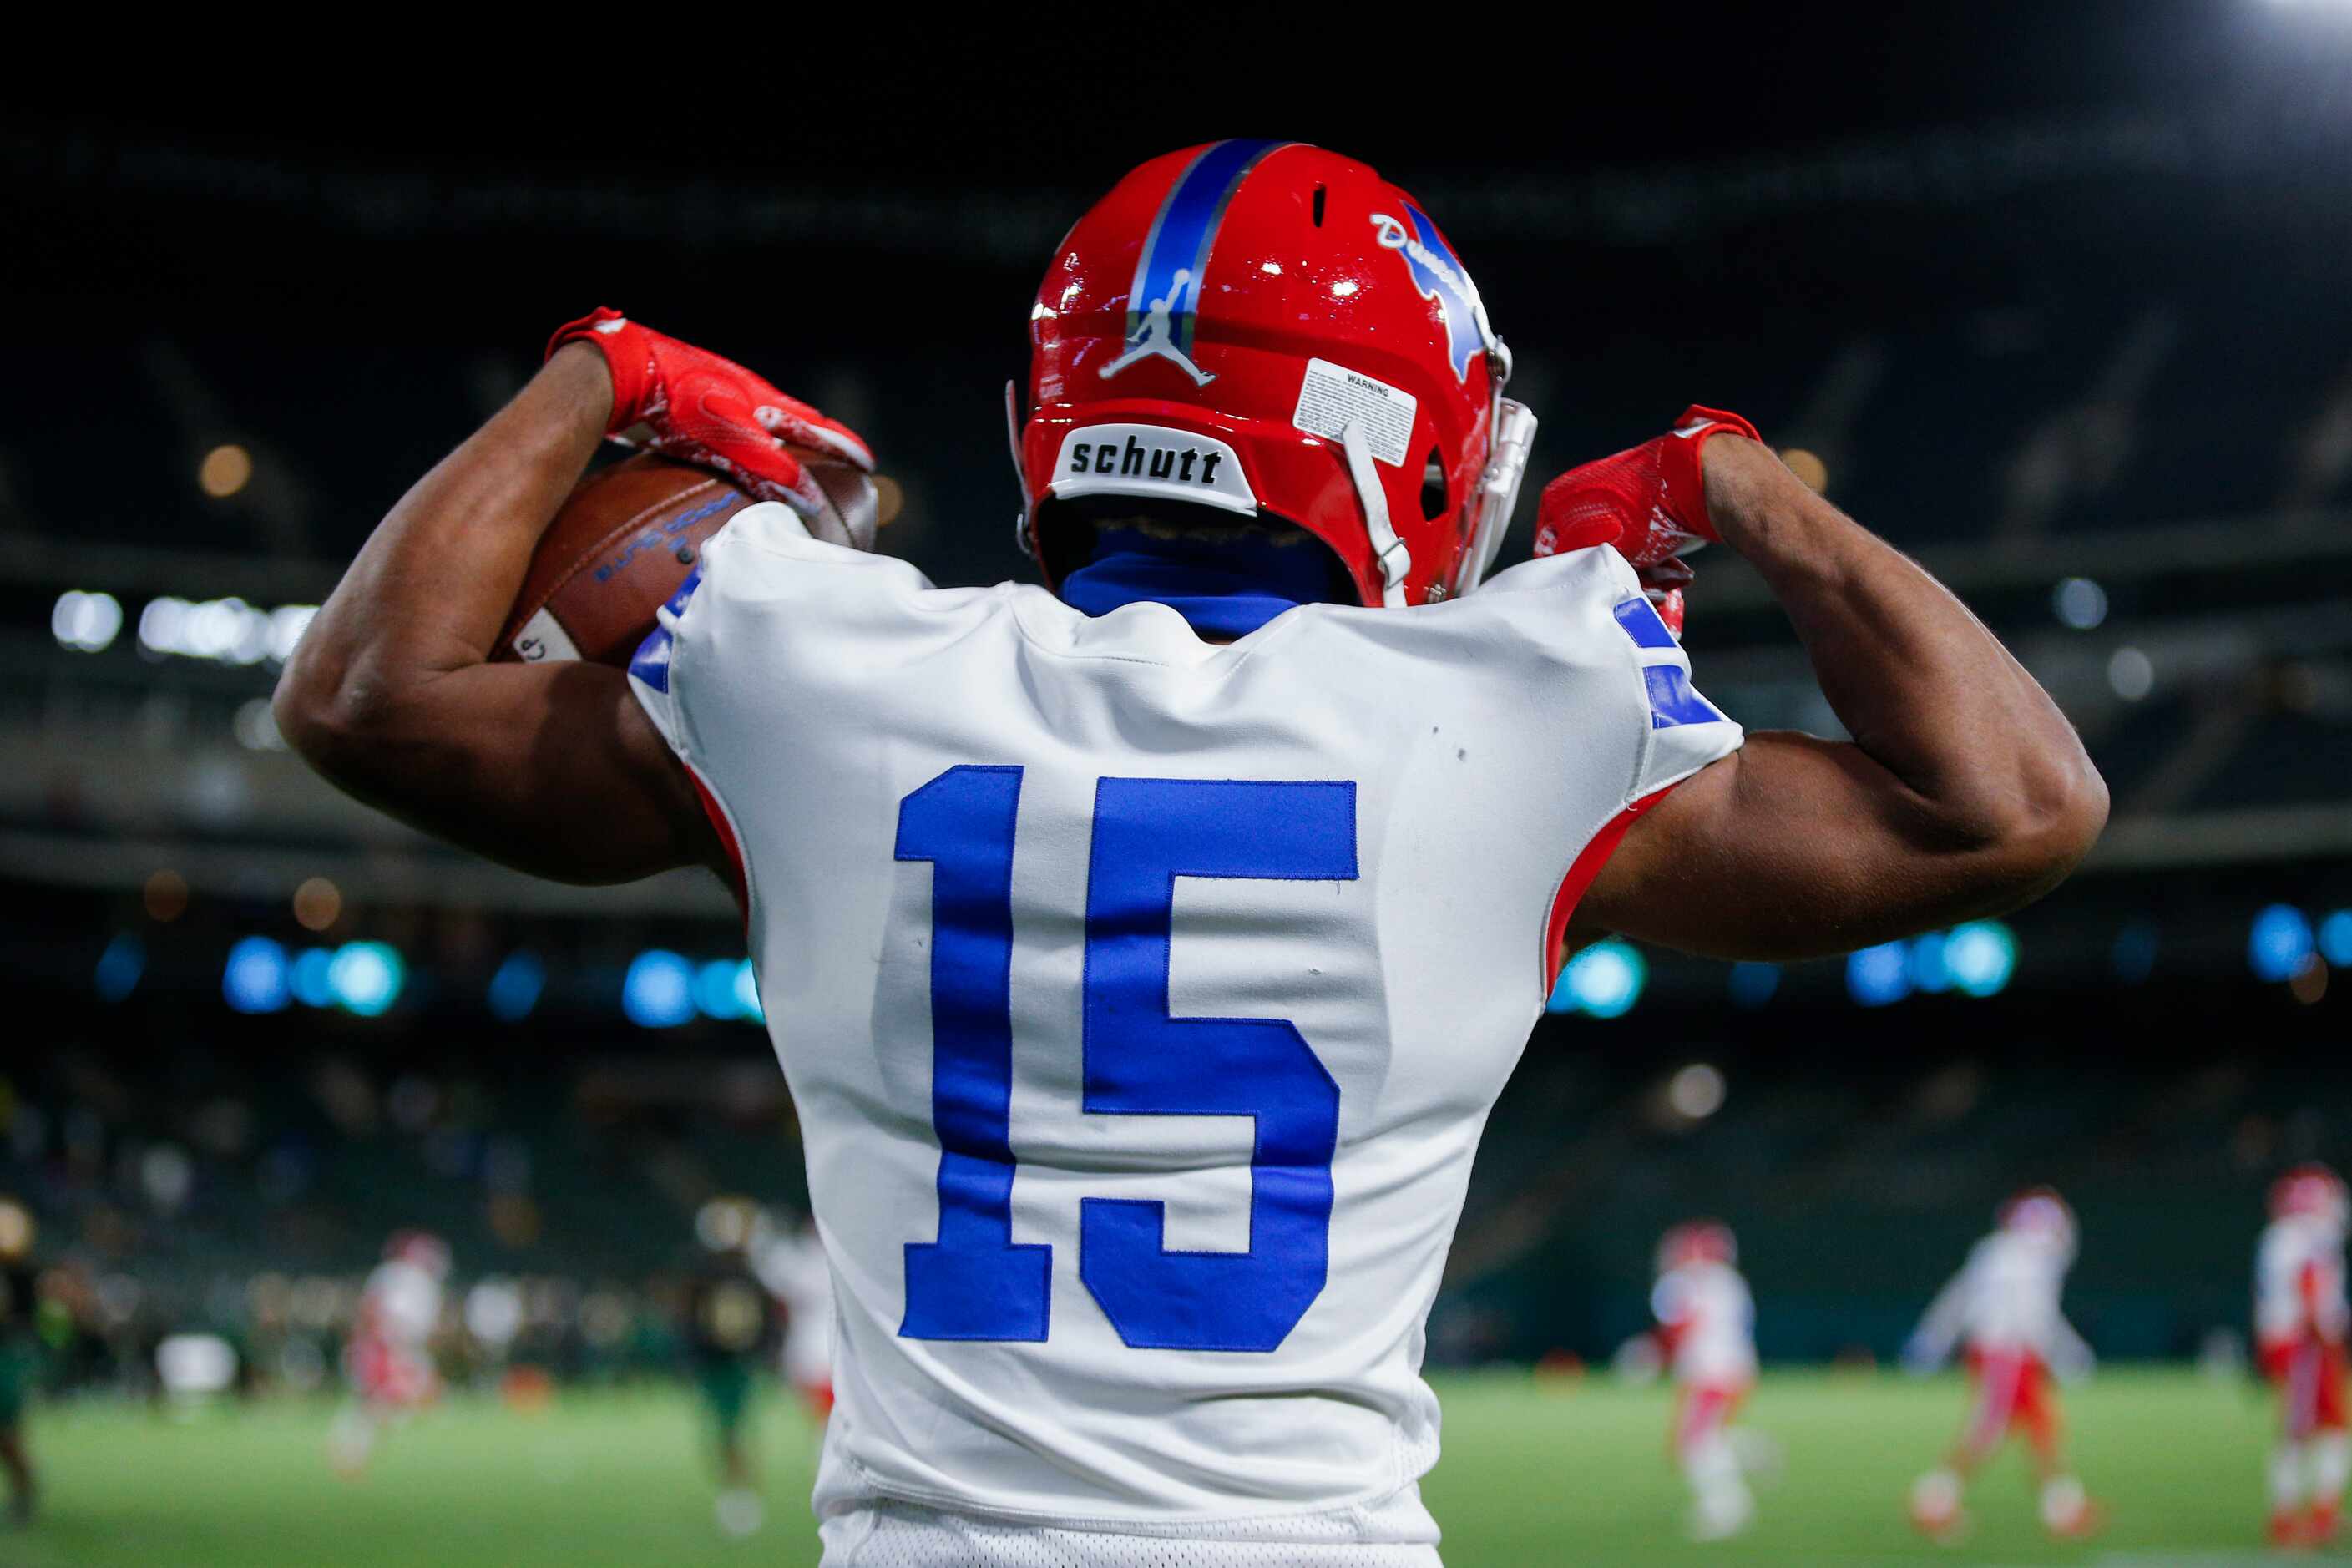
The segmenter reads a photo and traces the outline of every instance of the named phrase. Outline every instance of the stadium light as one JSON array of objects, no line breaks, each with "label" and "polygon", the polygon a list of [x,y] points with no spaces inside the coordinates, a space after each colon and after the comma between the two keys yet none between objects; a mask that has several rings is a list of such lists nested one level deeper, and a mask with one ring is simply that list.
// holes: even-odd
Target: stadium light
[{"label": "stadium light", "polygon": [[2338,910],[2327,915],[2318,927],[2316,940],[2321,953],[2330,964],[2339,968],[2352,967],[2352,910]]},{"label": "stadium light", "polygon": [[2148,696],[2154,688],[2155,673],[2152,661],[2145,652],[2135,647],[2126,646],[2116,650],[2109,659],[2107,673],[2111,688],[2117,696],[2127,701],[2137,701]]},{"label": "stadium light", "polygon": [[1697,1121],[1714,1114],[1724,1104],[1727,1089],[1724,1077],[1719,1069],[1707,1063],[1695,1063],[1679,1069],[1669,1081],[1667,1088],[1667,1103],[1679,1115],[1689,1121]]},{"label": "stadium light", "polygon": [[224,999],[232,1009],[250,1016],[282,1011],[289,1002],[289,964],[284,947],[270,939],[257,936],[242,939],[231,947],[225,965],[222,984]]},{"label": "stadium light", "polygon": [[1768,1003],[1776,992],[1780,975],[1780,967],[1772,963],[1742,962],[1731,965],[1728,980],[1728,986],[1732,1001],[1740,1007],[1749,1009],[1760,1008]]},{"label": "stadium light", "polygon": [[1917,992],[1934,994],[1950,989],[1954,982],[1947,960],[1947,934],[1942,932],[1927,932],[1913,940],[1909,949],[1909,972],[1912,987]]},{"label": "stadium light", "polygon": [[721,1021],[730,1021],[744,1016],[739,1002],[737,985],[741,965],[740,961],[719,959],[705,962],[696,971],[694,988],[695,1006],[706,1016]]},{"label": "stadium light", "polygon": [[334,1005],[335,995],[330,982],[333,955],[329,949],[310,946],[294,957],[290,973],[290,988],[295,1000],[307,1007],[324,1009]]},{"label": "stadium light", "polygon": [[2012,931],[2000,921],[1970,921],[1952,929],[1942,940],[1943,961],[1952,985],[1971,997],[1989,997],[2006,988],[2014,973],[2017,958],[2017,944]]},{"label": "stadium light", "polygon": [[734,981],[738,1013],[740,1017],[757,1024],[764,1024],[764,1010],[758,994],[756,970],[748,958],[739,962]]},{"label": "stadium light", "polygon": [[1646,982],[1646,961],[1638,950],[1618,939],[1610,939],[1580,951],[1564,969],[1547,1005],[1549,1011],[1565,1014],[1581,1011],[1600,1019],[1622,1016],[1635,1005]]},{"label": "stadium light", "polygon": [[76,591],[62,593],[53,607],[51,628],[54,638],[63,647],[87,653],[97,653],[112,645],[121,627],[124,616],[119,601],[105,593]]},{"label": "stadium light", "polygon": [[1897,941],[1855,951],[1847,956],[1846,984],[1852,999],[1863,1006],[1882,1006],[1902,1000],[1910,994],[1913,985],[1907,944]]},{"label": "stadium light", "polygon": [[226,500],[241,491],[249,481],[255,469],[251,456],[244,447],[232,443],[225,443],[210,449],[201,460],[197,475],[198,487],[209,497]]},{"label": "stadium light", "polygon": [[318,611],[315,605],[295,604],[265,610],[236,597],[197,603],[167,595],[147,603],[141,614],[136,633],[141,648],[151,655],[179,657],[247,667],[266,661],[283,664]]},{"label": "stadium light", "polygon": [[100,1000],[109,1004],[119,1003],[131,992],[143,973],[145,956],[143,942],[135,934],[125,932],[112,938],[98,961],[93,976],[94,987]]},{"label": "stadium light", "polygon": [[2108,598],[2103,587],[2095,581],[2083,577],[2070,577],[2059,582],[2053,595],[2053,612],[2062,624],[2074,630],[2091,630],[2103,624],[2108,614]]},{"label": "stadium light", "polygon": [[694,966],[675,952],[659,949],[642,952],[631,963],[624,979],[622,1003],[625,1015],[634,1023],[647,1028],[672,1027],[688,1022],[695,1014]]},{"label": "stadium light", "polygon": [[519,950],[509,954],[495,972],[488,985],[487,1002],[494,1016],[504,1022],[518,1022],[529,1016],[541,997],[545,983],[545,969],[538,958],[528,951]]},{"label": "stadium light", "polygon": [[2257,979],[2275,983],[2289,981],[2309,962],[2315,948],[2315,937],[2310,922],[2301,910],[2286,904],[2273,904],[2259,911],[2252,923],[2248,943],[2248,961]]},{"label": "stadium light", "polygon": [[328,971],[328,985],[336,1004],[357,1016],[371,1017],[382,1016],[395,1003],[404,984],[404,963],[397,951],[383,942],[360,942],[344,944],[334,951]]}]

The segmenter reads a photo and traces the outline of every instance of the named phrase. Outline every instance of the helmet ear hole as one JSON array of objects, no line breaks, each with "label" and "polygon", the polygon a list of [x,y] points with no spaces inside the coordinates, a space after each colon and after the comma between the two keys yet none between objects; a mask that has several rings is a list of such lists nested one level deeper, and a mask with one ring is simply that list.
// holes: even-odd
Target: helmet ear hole
[{"label": "helmet ear hole", "polygon": [[1445,516],[1449,509],[1445,469],[1440,450],[1433,446],[1427,457],[1421,499],[1423,516],[1426,521],[1436,521]]},{"label": "helmet ear hole", "polygon": [[1319,184],[1314,189],[1311,201],[1312,225],[1318,229],[1323,226],[1326,209],[1327,191],[1325,186]]}]

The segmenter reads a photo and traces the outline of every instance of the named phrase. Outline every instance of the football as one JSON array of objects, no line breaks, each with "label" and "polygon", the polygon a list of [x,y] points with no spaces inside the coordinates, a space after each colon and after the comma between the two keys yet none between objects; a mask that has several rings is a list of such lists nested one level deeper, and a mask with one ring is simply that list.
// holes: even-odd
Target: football
[{"label": "football", "polygon": [[[754,499],[719,474],[654,453],[641,453],[592,473],[574,489],[543,535],[491,657],[501,661],[583,660],[623,668],[655,625],[656,613],[693,571],[704,542]],[[898,490],[890,481],[803,454],[832,505],[809,526],[815,536],[870,550],[876,529],[895,512]]]}]

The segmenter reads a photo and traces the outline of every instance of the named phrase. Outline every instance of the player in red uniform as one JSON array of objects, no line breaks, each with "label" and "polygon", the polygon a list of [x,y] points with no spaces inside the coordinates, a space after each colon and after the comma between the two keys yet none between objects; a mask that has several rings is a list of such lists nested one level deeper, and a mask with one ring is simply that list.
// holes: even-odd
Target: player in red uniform
[{"label": "player in red uniform", "polygon": [[1717,1221],[1679,1224],[1667,1231],[1658,1246],[1656,1282],[1652,1300],[1661,1352],[1677,1387],[1673,1450],[1694,1496],[1690,1531],[1695,1540],[1717,1540],[1738,1533],[1752,1521],[1755,1505],[1729,1426],[1754,1381],[1753,1301],[1748,1286],[1736,1268],[1737,1247],[1731,1229]]},{"label": "player in red uniform", "polygon": [[450,1268],[449,1248],[437,1237],[418,1230],[397,1232],[386,1244],[384,1259],[369,1277],[344,1355],[344,1371],[353,1396],[338,1416],[330,1436],[330,1457],[340,1473],[354,1477],[366,1467],[381,1430],[404,1420],[437,1396],[440,1383],[426,1344],[440,1314],[444,1284]]},{"label": "player in red uniform", "polygon": [[1967,1529],[1961,1494],[1968,1479],[2015,1434],[2027,1438],[2041,1489],[2040,1510],[2045,1527],[2057,1537],[2085,1537],[2096,1529],[2100,1513],[2063,1460],[2061,1415],[2051,1376],[2071,1379],[2087,1373],[2095,1358],[2060,1310],[2064,1278],[2074,1258],[2077,1233],[2072,1210],[2052,1188],[2035,1187],[2021,1192],[2001,1206],[1996,1230],[1975,1246],[1964,1268],[1937,1297],[1906,1349],[1905,1360],[1915,1371],[1933,1368],[1963,1342],[1975,1392],[1968,1420],[1944,1467],[1921,1476],[1911,1489],[1910,1507],[1915,1525],[1937,1539],[1952,1540]]},{"label": "player in red uniform", "polygon": [[2352,1478],[2352,1444],[2347,1434],[2346,1375],[2347,1327],[2352,1325],[2346,1295],[2345,1253],[2347,1215],[2352,1215],[2344,1181],[2325,1165],[2306,1164],[2285,1173],[2273,1187],[2255,1271],[2255,1326],[2261,1365],[2281,1393],[2282,1435],[2270,1466],[2270,1539],[2280,1545],[2319,1545],[2336,1538],[2347,1479]]}]

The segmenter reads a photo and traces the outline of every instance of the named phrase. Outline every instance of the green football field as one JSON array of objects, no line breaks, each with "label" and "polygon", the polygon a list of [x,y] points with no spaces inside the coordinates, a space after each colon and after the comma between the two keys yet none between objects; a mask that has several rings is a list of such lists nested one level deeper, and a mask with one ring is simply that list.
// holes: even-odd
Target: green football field
[{"label": "green football field", "polygon": [[[2109,1528],[2094,1542],[2053,1545],[2036,1530],[2021,1457],[2009,1454],[1970,1496],[1977,1526],[1964,1545],[1941,1549],[1916,1539],[1902,1517],[1906,1482],[1940,1450],[1959,1416],[1963,1390],[1958,1381],[1793,1373],[1768,1377],[1749,1405],[1746,1424],[1778,1441],[1785,1469],[1762,1490],[1759,1525],[1738,1542],[1696,1548],[1681,1537],[1682,1490],[1664,1458],[1666,1394],[1595,1380],[1540,1384],[1525,1373],[1444,1378],[1445,1457],[1427,1485],[1450,1563],[1979,1563],[2227,1564],[2273,1560],[2259,1543],[2269,1410],[2244,1384],[2176,1372],[2113,1371],[2069,1395],[2069,1416],[2080,1473],[2110,1511]],[[47,1479],[44,1517],[29,1533],[0,1533],[0,1564],[16,1568],[58,1565],[432,1564],[436,1568],[814,1563],[817,1552],[805,1506],[815,1440],[795,1408],[772,1392],[759,1425],[771,1522],[751,1541],[722,1541],[713,1528],[703,1434],[689,1394],[666,1390],[560,1396],[536,1415],[460,1399],[388,1437],[371,1473],[353,1483],[331,1476],[321,1454],[330,1405],[289,1402],[179,1415],[104,1404],[37,1408],[30,1432]]]}]

